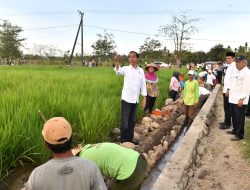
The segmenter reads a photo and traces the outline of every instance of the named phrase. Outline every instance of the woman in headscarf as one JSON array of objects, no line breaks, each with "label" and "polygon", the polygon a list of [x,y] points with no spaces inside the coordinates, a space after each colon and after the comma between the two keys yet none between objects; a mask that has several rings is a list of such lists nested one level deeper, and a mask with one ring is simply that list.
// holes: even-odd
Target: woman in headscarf
[{"label": "woman in headscarf", "polygon": [[147,113],[147,112],[150,113],[152,112],[156,99],[156,98],[159,94],[158,82],[158,78],[156,74],[156,71],[158,71],[158,67],[153,63],[149,64],[147,64],[147,66],[145,68],[147,72],[146,72],[145,76],[146,82],[147,94],[146,101],[146,105],[144,109],[144,112]]}]

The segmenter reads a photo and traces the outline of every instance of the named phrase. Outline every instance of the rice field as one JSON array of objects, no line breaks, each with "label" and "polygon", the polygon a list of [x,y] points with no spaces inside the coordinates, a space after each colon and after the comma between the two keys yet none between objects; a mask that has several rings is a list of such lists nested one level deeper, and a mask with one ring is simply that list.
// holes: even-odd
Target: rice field
[{"label": "rice field", "polygon": [[[73,128],[75,143],[87,142],[92,143],[109,140],[109,135],[112,128],[120,126],[120,99],[123,82],[123,77],[116,76],[112,68],[97,67],[95,68],[54,66],[17,66],[13,67],[0,67],[0,181],[14,168],[25,163],[30,163],[39,164],[45,162],[50,156],[49,152],[45,150],[41,133],[43,122],[37,111],[42,110],[46,118],[57,116],[63,116],[70,122]],[[168,96],[168,87],[170,79],[172,75],[172,70],[163,69],[158,72],[160,82],[159,85],[161,94],[156,103],[159,108]],[[142,111],[139,105],[138,119],[142,116]]]}]

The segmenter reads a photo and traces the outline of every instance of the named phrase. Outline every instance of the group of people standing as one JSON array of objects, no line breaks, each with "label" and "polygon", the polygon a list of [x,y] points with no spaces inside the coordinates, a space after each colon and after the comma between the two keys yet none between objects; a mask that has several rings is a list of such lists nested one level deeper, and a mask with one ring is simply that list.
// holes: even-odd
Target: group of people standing
[{"label": "group of people standing", "polygon": [[250,71],[247,66],[247,62],[246,58],[242,55],[238,56],[235,60],[235,52],[227,52],[226,56],[226,60],[228,64],[225,75],[224,80],[223,94],[224,104],[224,114],[225,112],[224,122],[220,123],[220,129],[230,129],[232,123],[233,129],[226,132],[233,135],[234,136],[230,139],[234,141],[243,139],[244,137],[245,116],[247,107],[249,101],[250,89],[250,85],[248,84],[250,80]]},{"label": "group of people standing", "polygon": [[[153,109],[157,96],[159,96],[158,79],[156,72],[158,71],[158,67],[152,63],[145,66],[146,74],[143,69],[138,66],[139,55],[136,51],[131,51],[128,56],[129,65],[121,67],[120,64],[120,56],[116,54],[114,56],[115,67],[114,70],[117,75],[124,75],[124,82],[122,91],[121,102],[122,118],[120,142],[130,142],[136,145],[140,144],[134,138],[134,127],[136,119],[136,113],[139,101],[139,96],[142,95],[143,96],[142,103],[142,108],[145,113],[151,113]],[[199,105],[203,104],[206,99],[209,95],[214,85],[213,82],[214,76],[210,70],[203,75],[198,74],[192,66],[188,74],[188,79],[185,83],[185,78],[183,73],[174,72],[169,85],[169,96],[175,101],[178,97],[179,92],[183,90],[184,99],[184,103],[186,106],[186,124],[189,125],[191,124],[194,118],[196,113],[196,109]]]}]

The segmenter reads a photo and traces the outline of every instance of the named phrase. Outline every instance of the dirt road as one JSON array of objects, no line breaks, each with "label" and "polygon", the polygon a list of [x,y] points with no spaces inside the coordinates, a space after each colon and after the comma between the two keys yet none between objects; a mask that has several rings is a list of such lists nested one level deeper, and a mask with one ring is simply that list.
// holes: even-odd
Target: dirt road
[{"label": "dirt road", "polygon": [[217,106],[215,116],[216,114],[215,120],[212,126],[210,126],[210,131],[207,137],[208,144],[205,152],[201,159],[201,166],[194,171],[194,176],[190,180],[186,190],[250,190],[250,163],[243,158],[243,155],[241,147],[239,146],[247,144],[244,140],[237,141],[231,141],[232,135],[226,133],[226,131],[219,129],[218,123],[222,121],[224,117],[223,106],[223,99],[221,93],[220,93],[217,99]]}]

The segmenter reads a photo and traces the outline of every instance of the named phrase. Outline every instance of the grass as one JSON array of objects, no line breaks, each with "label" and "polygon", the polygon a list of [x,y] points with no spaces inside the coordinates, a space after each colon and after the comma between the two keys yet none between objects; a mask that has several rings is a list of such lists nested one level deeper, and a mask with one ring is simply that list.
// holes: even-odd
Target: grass
[{"label": "grass", "polygon": [[245,143],[243,147],[242,145],[243,149],[245,158],[250,162],[250,120],[248,116],[248,118],[246,116],[245,130],[244,137],[244,141]]},{"label": "grass", "polygon": [[[17,66],[13,67],[0,67],[0,133],[0,181],[4,177],[14,168],[27,162],[37,164],[42,163],[49,159],[50,153],[45,150],[41,133],[43,122],[37,111],[40,110],[45,114],[46,118],[61,116],[65,117],[72,125],[74,134],[74,143],[81,143],[83,140],[88,143],[94,143],[109,140],[109,135],[112,128],[120,126],[120,99],[123,82],[123,77],[116,76],[112,68],[99,67],[95,68],[72,67],[56,66]],[[161,107],[168,95],[168,88],[172,70],[163,69],[158,72],[159,80],[159,86],[161,94],[156,103],[156,107]],[[142,117],[142,111],[139,105],[138,118]]]}]

